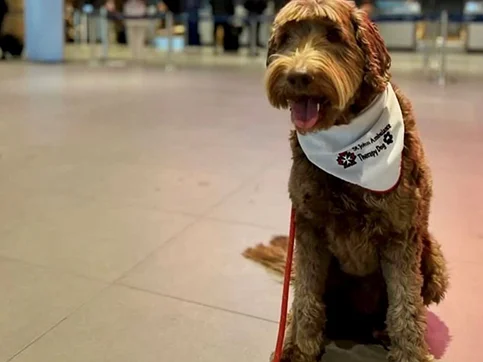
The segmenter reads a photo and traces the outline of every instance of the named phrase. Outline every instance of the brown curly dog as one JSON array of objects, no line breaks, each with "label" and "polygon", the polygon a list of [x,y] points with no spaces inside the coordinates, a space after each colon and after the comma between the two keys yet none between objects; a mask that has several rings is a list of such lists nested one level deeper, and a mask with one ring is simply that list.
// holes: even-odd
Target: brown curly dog
[{"label": "brown curly dog", "polygon": [[283,361],[310,362],[319,360],[329,339],[365,334],[358,329],[369,327],[387,333],[390,343],[388,358],[390,362],[424,362],[432,360],[425,341],[425,305],[443,300],[448,284],[446,264],[439,246],[428,231],[428,218],[432,193],[432,183],[410,103],[398,88],[390,83],[390,57],[378,32],[365,13],[346,0],[291,0],[276,16],[269,45],[266,76],[266,88],[269,101],[274,107],[290,109],[295,129],[291,136],[293,160],[289,185],[289,193],[296,212],[296,233],[297,245],[295,254],[294,299],[284,347]]}]

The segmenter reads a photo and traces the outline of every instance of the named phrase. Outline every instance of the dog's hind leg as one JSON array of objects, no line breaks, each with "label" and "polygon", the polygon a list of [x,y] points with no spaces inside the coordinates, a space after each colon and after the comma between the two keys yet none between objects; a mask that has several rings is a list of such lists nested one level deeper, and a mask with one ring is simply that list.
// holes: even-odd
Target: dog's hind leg
[{"label": "dog's hind leg", "polygon": [[422,293],[425,305],[429,305],[433,303],[439,304],[443,300],[449,285],[449,277],[446,264],[446,261],[443,255],[440,244],[428,233],[423,240],[423,248],[422,255],[421,270],[424,280],[422,289]]},{"label": "dog's hind leg", "polygon": [[[449,283],[449,275],[447,270],[446,261],[443,255],[440,244],[429,234],[423,238],[423,246],[421,266],[421,273],[424,279],[421,293],[425,305],[428,306],[433,303],[440,303],[443,299],[446,293]],[[386,346],[390,346],[390,341],[388,333],[386,329],[376,329],[373,334],[375,339],[382,344]]]},{"label": "dog's hind leg", "polygon": [[421,274],[421,261],[424,235],[409,229],[406,233],[398,235],[381,247],[381,263],[383,274],[387,287],[388,302],[387,319],[387,329],[391,343],[391,347],[388,357],[389,362],[428,362],[433,360],[425,340],[426,324],[426,310],[421,293],[423,282],[423,278]]}]

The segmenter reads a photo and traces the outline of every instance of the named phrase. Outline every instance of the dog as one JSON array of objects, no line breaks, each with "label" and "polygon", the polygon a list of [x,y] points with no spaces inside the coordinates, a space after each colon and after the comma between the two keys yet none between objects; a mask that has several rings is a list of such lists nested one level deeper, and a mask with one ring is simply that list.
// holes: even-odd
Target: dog
[{"label": "dog", "polygon": [[296,214],[296,237],[294,293],[282,358],[284,362],[314,362],[320,359],[330,338],[349,336],[361,326],[368,326],[389,338],[388,362],[427,362],[433,359],[424,338],[426,327],[426,305],[440,302],[445,296],[449,283],[446,262],[439,245],[429,232],[428,223],[432,193],[432,181],[410,102],[390,79],[391,60],[383,40],[365,12],[357,9],[352,2],[344,0],[291,0],[276,16],[269,41],[265,82],[267,97],[273,108],[290,109],[292,123],[295,127],[290,139],[293,160],[289,182],[289,194]]}]

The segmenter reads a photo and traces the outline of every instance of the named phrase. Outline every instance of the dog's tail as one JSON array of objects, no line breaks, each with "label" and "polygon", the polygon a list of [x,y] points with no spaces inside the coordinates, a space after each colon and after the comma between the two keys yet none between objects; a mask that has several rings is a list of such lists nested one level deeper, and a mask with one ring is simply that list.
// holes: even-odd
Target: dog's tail
[{"label": "dog's tail", "polygon": [[[261,243],[252,248],[248,248],[243,252],[243,256],[261,265],[262,265],[270,271],[282,277],[284,273],[288,244],[288,236],[277,236],[272,238],[268,245],[262,244]],[[293,280],[294,277],[295,265],[292,269],[291,279]]]}]

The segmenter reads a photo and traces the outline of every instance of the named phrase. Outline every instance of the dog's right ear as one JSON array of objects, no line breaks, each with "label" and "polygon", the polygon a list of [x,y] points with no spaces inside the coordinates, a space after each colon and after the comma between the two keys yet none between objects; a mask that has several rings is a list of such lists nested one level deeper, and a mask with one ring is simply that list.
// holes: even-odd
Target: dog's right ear
[{"label": "dog's right ear", "polygon": [[391,59],[384,42],[375,24],[371,21],[366,13],[361,10],[355,10],[352,15],[352,22],[355,29],[356,41],[363,52],[365,57],[365,72],[366,70],[365,80],[368,85],[376,91],[383,91],[390,78],[389,70],[391,63]]}]

